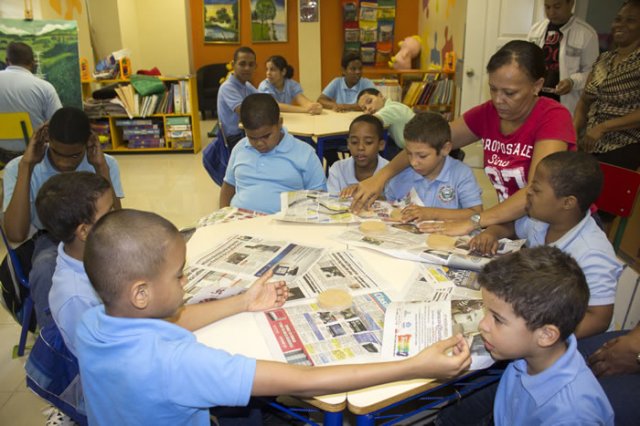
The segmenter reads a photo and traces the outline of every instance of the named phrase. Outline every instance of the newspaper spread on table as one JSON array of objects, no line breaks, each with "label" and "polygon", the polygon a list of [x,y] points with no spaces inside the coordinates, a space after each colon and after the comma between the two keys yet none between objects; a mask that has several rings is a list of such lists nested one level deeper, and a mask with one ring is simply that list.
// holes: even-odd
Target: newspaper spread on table
[{"label": "newspaper spread on table", "polygon": [[286,280],[289,287],[290,300],[314,297],[319,293],[329,288],[343,288],[351,291],[364,290],[376,290],[382,282],[371,270],[357,253],[344,251],[331,251],[321,248],[304,246],[282,241],[273,241],[245,235],[234,235],[206,253],[202,254],[186,268],[188,283],[185,289],[187,303],[195,303],[232,296],[245,291],[261,275],[273,268],[275,280]]},{"label": "newspaper spread on table", "polygon": [[[460,269],[478,271],[492,258],[473,254],[468,247],[471,236],[456,237],[454,247],[449,250],[438,249],[428,246],[429,234],[418,234],[410,232],[397,226],[388,226],[385,231],[373,234],[364,233],[358,229],[348,229],[336,238],[351,245],[375,250],[401,259],[448,266]],[[510,240],[505,238],[500,240],[497,255],[502,255],[519,250],[524,244],[525,240]]]},{"label": "newspaper spread on table", "polygon": [[353,305],[349,308],[335,313],[322,309],[314,302],[294,305],[268,311],[258,318],[258,324],[272,353],[279,358],[283,356],[287,363],[302,365],[322,365],[349,362],[356,362],[379,357],[381,351],[383,322],[386,308],[391,301],[383,291],[353,297]]},{"label": "newspaper spread on table", "polygon": [[482,300],[476,296],[472,299],[454,300],[457,288],[469,282],[469,276],[457,283],[444,277],[449,275],[443,268],[418,268],[413,275],[405,301],[389,303],[385,317],[382,352],[384,359],[400,359],[417,354],[421,350],[454,334],[461,333],[466,339],[471,349],[472,361],[471,369],[483,369],[493,364],[493,360],[485,348],[478,331],[478,325],[484,314]]},{"label": "newspaper spread on table", "polygon": [[196,226],[197,227],[209,226],[220,223],[224,223],[248,219],[266,215],[265,213],[235,207],[227,206],[213,212],[199,219]]},{"label": "newspaper spread on table", "polygon": [[326,192],[311,190],[301,190],[299,191],[285,192],[281,193],[281,209],[278,219],[282,221],[321,224],[342,224],[359,223],[366,219],[375,218],[386,221],[398,221],[399,217],[393,220],[394,210],[398,216],[400,209],[411,203],[421,202],[414,189],[403,199],[393,203],[381,200],[375,201],[369,209],[356,215],[350,212],[351,199],[344,199]]}]

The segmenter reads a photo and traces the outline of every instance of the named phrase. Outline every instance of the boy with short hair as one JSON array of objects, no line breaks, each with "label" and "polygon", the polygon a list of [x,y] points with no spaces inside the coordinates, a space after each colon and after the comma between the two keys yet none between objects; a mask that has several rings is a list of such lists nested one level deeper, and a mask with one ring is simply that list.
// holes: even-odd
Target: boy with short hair
[{"label": "boy with short hair", "polygon": [[47,231],[58,241],[56,266],[52,279],[52,285],[48,295],[48,305],[52,316],[69,350],[75,355],[75,330],[80,317],[88,309],[102,303],[86,276],[82,260],[86,239],[91,228],[98,219],[113,209],[113,198],[110,184],[104,177],[90,172],[72,172],[54,176],[43,185],[36,199],[36,209]]},{"label": "boy with short hair", "polygon": [[573,256],[584,272],[590,291],[589,307],[585,316],[576,329],[575,333],[578,338],[590,336],[606,331],[611,323],[617,283],[622,271],[622,266],[617,259],[614,251],[604,232],[598,227],[589,210],[590,205],[595,202],[600,193],[603,182],[603,176],[597,160],[588,153],[564,151],[551,154],[540,161],[527,194],[527,201],[525,209],[528,215],[513,222],[489,227],[471,241],[471,247],[483,253],[495,254],[498,239],[506,237],[527,238],[527,246],[552,245]]},{"label": "boy with short hair", "polygon": [[[415,357],[398,362],[353,366],[307,367],[251,359],[211,348],[197,342],[191,333],[164,320],[182,314],[183,290],[186,280],[183,273],[186,249],[184,239],[170,222],[152,213],[121,209],[104,216],[93,228],[87,241],[84,260],[87,272],[104,305],[87,311],[78,326],[77,343],[79,363],[90,424],[188,424],[209,425],[208,407],[219,405],[246,405],[250,396],[283,395],[309,396],[344,391],[390,381],[418,377],[447,377],[457,374],[469,365],[469,351],[461,335],[437,343]],[[219,313],[221,318],[236,312]]]},{"label": "boy with short hair", "polygon": [[38,230],[44,229],[34,207],[36,197],[41,186],[51,177],[60,173],[72,171],[87,171],[97,173],[109,180],[113,187],[116,199],[114,203],[118,209],[120,205],[119,199],[124,197],[121,185],[118,164],[114,158],[102,152],[98,139],[91,131],[89,119],[82,110],[72,107],[62,107],[54,113],[49,123],[44,125],[34,133],[24,154],[8,163],[4,173],[4,227],[8,238],[13,241],[23,241],[28,235],[31,224]]},{"label": "boy with short hair", "polygon": [[466,165],[448,155],[452,148],[450,127],[447,121],[439,113],[423,112],[415,115],[406,125],[404,131],[405,147],[411,166],[390,180],[385,187],[384,195],[389,200],[398,200],[404,197],[414,188],[425,207],[410,205],[402,210],[402,221],[445,220],[453,220],[469,217],[470,212],[475,213],[482,211],[481,191],[471,169]]},{"label": "boy with short hair", "polygon": [[323,90],[317,101],[325,108],[334,110],[338,112],[349,111],[361,111],[361,107],[357,104],[357,95],[364,89],[369,88],[373,88],[374,84],[368,79],[362,76],[362,59],[358,52],[347,52],[342,56],[341,63],[343,77],[335,77]]},{"label": "boy with short hair", "polygon": [[246,135],[232,152],[220,193],[220,207],[232,206],[271,214],[280,211],[280,193],[298,190],[326,190],[326,178],[321,164],[315,152],[311,146],[291,136],[282,125],[278,104],[270,94],[259,93],[247,96],[242,104],[240,114]]},{"label": "boy with short hair", "polygon": [[496,360],[514,360],[506,369],[500,381],[494,405],[494,421],[496,426],[522,424],[590,424],[613,425],[614,413],[604,392],[577,349],[576,337],[572,333],[584,315],[589,297],[589,290],[582,272],[575,260],[555,247],[542,246],[531,249],[526,249],[495,259],[484,267],[478,276],[486,313],[478,326],[487,349]]},{"label": "boy with short hair", "polygon": [[414,111],[405,104],[385,98],[380,91],[374,88],[368,88],[359,92],[357,100],[358,104],[365,113],[374,115],[382,120],[383,124],[388,126],[388,129],[396,145],[401,149],[405,148],[404,129],[406,123],[412,119],[415,115]]},{"label": "boy with short hair", "polygon": [[384,130],[382,123],[377,117],[370,115],[362,115],[355,118],[350,125],[347,144],[350,154],[349,158],[335,162],[329,170],[329,175],[327,181],[327,191],[332,194],[340,194],[342,190],[371,176],[389,162],[378,154],[385,148],[385,142],[383,138]]}]

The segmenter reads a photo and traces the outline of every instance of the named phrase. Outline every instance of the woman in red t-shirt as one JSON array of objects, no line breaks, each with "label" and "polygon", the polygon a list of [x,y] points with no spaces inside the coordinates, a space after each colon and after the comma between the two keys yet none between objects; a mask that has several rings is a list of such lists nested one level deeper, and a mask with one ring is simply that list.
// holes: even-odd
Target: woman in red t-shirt
[{"label": "woman in red t-shirt", "polygon": [[[439,223],[422,223],[421,230],[456,235],[466,234],[478,228],[515,220],[525,214],[526,188],[540,160],[551,153],[575,148],[576,138],[570,112],[558,102],[538,95],[544,83],[545,66],[542,50],[533,43],[517,40],[508,43],[492,56],[487,66],[491,100],[471,109],[451,123],[453,148],[459,148],[480,140],[483,145],[485,171],[497,192],[501,203],[477,215],[469,209],[459,210],[457,220]],[[354,197],[352,207],[356,211],[373,202],[381,193],[388,180],[409,166],[408,158],[404,150],[375,175],[343,195]],[[421,209],[419,220],[441,220],[436,209]]]}]

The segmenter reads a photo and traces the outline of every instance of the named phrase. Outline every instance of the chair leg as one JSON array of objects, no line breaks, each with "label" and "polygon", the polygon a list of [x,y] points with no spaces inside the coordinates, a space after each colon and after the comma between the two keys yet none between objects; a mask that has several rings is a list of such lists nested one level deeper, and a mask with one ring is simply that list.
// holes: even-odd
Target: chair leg
[{"label": "chair leg", "polygon": [[23,311],[22,325],[20,338],[17,351],[17,356],[23,356],[25,349],[26,345],[26,341],[33,311],[33,301],[31,297],[27,297],[24,302]]},{"label": "chair leg", "polygon": [[615,252],[617,253],[618,251],[623,238],[628,219],[628,217],[621,217],[618,224],[614,239],[613,246]]}]

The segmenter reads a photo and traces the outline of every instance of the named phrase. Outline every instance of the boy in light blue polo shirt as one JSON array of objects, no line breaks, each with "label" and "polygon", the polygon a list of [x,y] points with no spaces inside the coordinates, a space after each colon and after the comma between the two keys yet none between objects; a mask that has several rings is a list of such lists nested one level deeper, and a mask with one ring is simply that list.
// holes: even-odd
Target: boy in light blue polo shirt
[{"label": "boy in light blue polo shirt", "polygon": [[478,327],[487,350],[495,360],[513,360],[505,370],[498,386],[493,412],[495,426],[528,425],[551,425],[572,424],[614,425],[614,412],[602,388],[577,349],[576,336],[572,334],[585,314],[589,297],[589,289],[580,267],[572,257],[555,247],[541,246],[534,248],[525,248],[517,252],[497,258],[485,266],[477,278],[481,286],[485,315]]},{"label": "boy in light blue polo shirt", "polygon": [[239,113],[240,107],[244,99],[249,95],[259,91],[251,84],[256,68],[256,54],[250,47],[243,46],[234,51],[233,64],[233,71],[223,83],[219,89],[217,97],[217,112],[220,126],[222,127],[229,149],[232,149],[235,145],[245,134],[239,126]]},{"label": "boy in light blue polo shirt", "polygon": [[402,221],[453,220],[469,216],[469,212],[479,213],[482,209],[481,191],[470,167],[448,155],[452,148],[450,127],[447,121],[440,114],[429,112],[417,113],[404,127],[405,147],[411,166],[390,180],[385,187],[384,195],[387,200],[394,201],[404,198],[412,188],[415,189],[424,206],[410,205],[402,210]]},{"label": "boy in light blue polo shirt", "polygon": [[591,155],[580,152],[563,151],[551,154],[540,161],[527,194],[527,201],[525,209],[528,215],[514,222],[489,227],[471,242],[471,246],[484,253],[494,253],[497,247],[497,239],[516,236],[527,239],[527,246],[552,245],[573,256],[584,272],[590,291],[589,305],[585,316],[576,329],[575,333],[578,338],[588,337],[606,331],[611,325],[617,283],[622,271],[622,266],[617,259],[614,251],[604,232],[600,229],[591,215],[589,208],[599,195],[602,187],[603,177],[597,160]]},{"label": "boy in light blue polo shirt", "polygon": [[383,137],[384,131],[382,123],[378,118],[364,114],[355,118],[350,125],[347,145],[351,157],[336,162],[330,167],[327,182],[328,193],[339,195],[344,190],[372,176],[389,162],[378,154],[385,148],[385,142]]},{"label": "boy in light blue polo shirt", "polygon": [[342,59],[341,64],[343,76],[334,78],[324,89],[317,101],[325,108],[332,109],[339,112],[344,111],[361,111],[360,107],[357,103],[357,96],[363,89],[376,87],[369,79],[362,77],[362,61],[360,55],[352,52],[347,52]]},{"label": "boy in light blue polo shirt", "polygon": [[82,314],[91,307],[103,304],[91,285],[85,272],[82,260],[86,238],[93,224],[104,215],[113,209],[113,198],[109,182],[101,176],[87,172],[71,172],[53,177],[43,185],[36,200],[36,206],[38,213],[43,219],[47,231],[58,241],[56,266],[52,279],[52,285],[48,295],[48,303],[51,313],[68,349],[75,355],[75,333],[77,324]]},{"label": "boy in light blue polo shirt", "polygon": [[283,128],[278,104],[271,95],[261,93],[248,96],[242,104],[241,117],[247,136],[241,140],[232,152],[220,193],[220,207],[232,206],[271,214],[280,211],[280,193],[304,189],[326,191],[326,180],[322,166],[313,148],[308,144],[294,138]]}]

